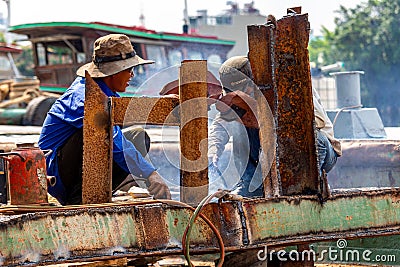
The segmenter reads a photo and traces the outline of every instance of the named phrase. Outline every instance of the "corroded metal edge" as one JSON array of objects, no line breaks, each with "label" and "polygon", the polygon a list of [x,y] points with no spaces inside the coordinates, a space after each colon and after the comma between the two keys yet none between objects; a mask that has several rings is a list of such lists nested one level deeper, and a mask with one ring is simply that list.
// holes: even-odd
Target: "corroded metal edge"
[{"label": "corroded metal edge", "polygon": [[181,184],[180,197],[181,201],[193,205],[197,205],[208,193],[208,159],[207,155],[208,145],[208,127],[207,92],[207,60],[184,60],[181,65],[179,75],[180,119],[180,149],[181,153],[180,162],[180,186]]},{"label": "corroded metal edge", "polygon": [[108,108],[108,98],[101,90],[97,84],[86,71],[85,76],[85,100],[84,111],[83,134],[83,164],[82,187],[82,201],[84,204],[95,203],[100,203],[111,202],[111,172],[112,152],[110,148],[110,139],[111,133],[110,116]]},{"label": "corroded metal edge", "polygon": [[113,97],[110,98],[111,104],[111,111],[113,118],[112,124],[117,125],[125,125],[135,123],[150,124],[173,125],[179,125],[178,107],[179,103],[179,99],[175,97],[123,97],[119,98]]},{"label": "corroded metal edge", "polygon": [[[20,265],[28,263],[35,264],[47,262],[59,263],[68,260],[109,256],[137,256],[171,255],[181,253],[181,239],[192,211],[187,208],[170,204],[154,203],[137,206],[137,204],[105,207],[92,206],[83,208],[53,212],[41,212],[12,216],[2,216],[0,223],[0,263],[6,265]],[[226,251],[236,251],[265,246],[285,245],[333,240],[344,237],[347,239],[365,237],[400,234],[400,192],[394,189],[371,191],[367,195],[362,192],[349,192],[337,195],[322,205],[315,196],[297,196],[215,203],[206,205],[203,212],[215,225],[221,234],[226,246]],[[191,254],[218,253],[218,244],[214,234],[205,223],[199,219],[194,228],[190,242],[193,247]]]},{"label": "corroded metal edge", "polygon": [[297,15],[287,16],[277,21],[276,39],[274,60],[276,65],[275,72],[275,76],[277,88],[277,122],[278,168],[281,180],[282,188],[282,194],[286,195],[299,194],[316,194],[320,192],[320,178],[319,178],[314,126],[314,110],[313,105],[311,77],[309,67],[309,58],[307,49],[309,37],[309,23],[307,14]]},{"label": "corroded metal edge", "polygon": [[277,120],[277,92],[275,76],[274,50],[276,25],[247,25],[248,37],[248,42],[249,50],[248,57],[251,63],[255,83],[260,91],[255,94],[258,107],[258,119],[260,127],[260,136],[261,154],[262,172],[264,179],[264,195],[268,197],[281,195],[281,185],[277,170],[277,151],[276,142],[277,138],[275,121]]}]

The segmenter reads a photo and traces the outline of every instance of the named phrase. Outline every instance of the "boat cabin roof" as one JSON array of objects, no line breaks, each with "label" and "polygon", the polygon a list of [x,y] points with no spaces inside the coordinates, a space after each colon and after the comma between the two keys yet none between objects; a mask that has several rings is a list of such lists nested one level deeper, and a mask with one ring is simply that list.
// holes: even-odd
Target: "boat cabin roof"
[{"label": "boat cabin roof", "polygon": [[173,41],[188,42],[205,43],[219,45],[234,45],[236,41],[219,39],[215,36],[210,36],[162,32],[158,32],[141,27],[135,26],[124,26],[99,22],[81,23],[83,22],[46,22],[44,23],[34,23],[17,25],[9,27],[9,31],[14,33],[27,35],[30,41],[35,41],[35,39],[47,36],[53,36],[47,38],[52,38],[56,39],[57,37],[66,36],[72,37],[84,35],[88,29],[96,30],[113,33],[119,33],[128,35],[132,37],[142,38],[150,40],[165,41]]}]

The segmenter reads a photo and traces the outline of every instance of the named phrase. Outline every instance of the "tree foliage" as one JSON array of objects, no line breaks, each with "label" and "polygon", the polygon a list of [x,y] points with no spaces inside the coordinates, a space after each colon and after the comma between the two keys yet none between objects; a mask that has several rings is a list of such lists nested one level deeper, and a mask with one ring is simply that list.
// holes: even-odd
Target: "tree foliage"
[{"label": "tree foliage", "polygon": [[34,76],[34,66],[33,61],[32,50],[31,46],[24,46],[23,48],[22,46],[22,51],[21,55],[18,56],[15,63],[22,75],[27,76]]},{"label": "tree foliage", "polygon": [[342,6],[337,12],[338,16],[335,19],[335,29],[332,35],[327,31],[324,36],[330,45],[331,50],[330,54],[340,55],[340,60],[345,62],[346,70],[361,70],[365,72],[361,79],[362,104],[365,106],[378,108],[385,126],[400,126],[400,110],[399,106],[400,88],[400,47],[398,43],[400,39],[400,0],[369,0],[358,5],[354,8],[346,8]]},{"label": "tree foliage", "polygon": [[334,39],[333,32],[331,32],[326,28],[322,26],[322,36],[315,37],[309,40],[309,53],[310,61],[317,63],[318,66],[323,65],[327,65],[332,64],[338,61],[337,55],[334,53],[333,40]]}]

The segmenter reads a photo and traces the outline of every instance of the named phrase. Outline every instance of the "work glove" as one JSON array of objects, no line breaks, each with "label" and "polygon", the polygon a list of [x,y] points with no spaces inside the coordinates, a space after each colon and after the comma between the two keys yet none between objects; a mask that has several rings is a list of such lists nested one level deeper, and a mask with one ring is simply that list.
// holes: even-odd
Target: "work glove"
[{"label": "work glove", "polygon": [[215,155],[209,157],[209,168],[208,166],[209,182],[210,184],[214,184],[213,187],[218,186],[217,190],[218,189],[222,188],[220,187],[227,189],[228,187],[224,177],[223,176],[222,172],[219,170],[218,163],[219,159],[218,155],[215,154]]},{"label": "work glove", "polygon": [[159,199],[171,199],[171,194],[169,189],[167,185],[159,174],[158,172],[154,171],[148,178],[148,190],[150,194],[154,196],[154,198]]}]

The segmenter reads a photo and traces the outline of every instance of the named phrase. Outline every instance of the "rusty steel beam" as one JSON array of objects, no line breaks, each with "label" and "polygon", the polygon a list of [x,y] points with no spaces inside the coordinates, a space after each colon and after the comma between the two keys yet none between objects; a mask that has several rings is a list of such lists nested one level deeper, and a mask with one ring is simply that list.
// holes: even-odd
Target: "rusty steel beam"
[{"label": "rusty steel beam", "polygon": [[276,83],[274,79],[274,42],[276,25],[272,22],[267,25],[253,25],[247,26],[249,51],[248,55],[252,68],[255,83],[258,87],[260,91],[256,91],[255,95],[258,106],[258,119],[260,127],[260,142],[262,150],[261,153],[261,163],[264,180],[264,193],[265,197],[279,196],[281,193],[281,186],[277,170],[276,131],[275,127],[277,99]]},{"label": "rusty steel beam", "polygon": [[314,124],[314,119],[311,78],[310,74],[308,50],[307,51],[310,27],[307,14],[298,15],[294,13],[277,21],[277,33],[275,47],[275,76],[277,87],[277,96],[278,100],[277,115],[277,121],[278,167],[282,185],[282,192],[284,195],[305,194],[315,194],[319,192],[319,176],[317,162],[317,154],[315,141]]},{"label": "rusty steel beam", "polygon": [[208,195],[208,160],[207,156],[208,144],[208,119],[207,96],[207,85],[206,81],[207,73],[207,62],[204,60],[186,60],[182,62],[180,69],[179,89],[180,105],[180,138],[181,158],[180,162],[181,176],[181,181],[180,200],[191,205],[197,205],[202,199]]},{"label": "rusty steel beam", "polygon": [[115,125],[127,125],[135,123],[138,124],[148,124],[171,125],[179,125],[179,111],[177,108],[179,104],[179,99],[174,97],[131,97],[133,98],[125,97],[117,98],[113,96],[110,101],[111,103],[111,111],[113,120],[111,123]]},{"label": "rusty steel beam", "polygon": [[[84,173],[85,177],[83,195],[85,204],[111,202],[112,147],[112,126],[136,123],[180,125],[181,155],[181,198],[183,202],[197,205],[208,193],[208,164],[207,153],[208,145],[207,141],[208,133],[207,127],[208,119],[206,74],[207,76],[207,65],[205,59],[195,61],[183,61],[181,70],[179,99],[173,97],[151,98],[107,98],[101,91],[95,82],[88,76],[87,91],[85,109],[84,134],[86,142],[84,140]],[[97,183],[92,183],[91,177],[95,177]],[[180,108],[176,110],[178,103]],[[95,154],[90,152],[95,150]]]},{"label": "rusty steel beam", "polygon": [[[182,236],[193,212],[176,201],[157,202],[153,200],[148,203],[144,202],[112,204],[112,206],[98,205],[54,209],[46,212],[27,213],[19,215],[0,215],[0,264],[9,266],[46,263],[59,263],[71,260],[109,256],[120,256],[145,257],[182,254]],[[207,204],[202,212],[216,227],[224,240],[226,252],[276,246],[284,246],[323,241],[335,241],[340,238],[351,239],[400,234],[400,191],[395,189],[373,191],[352,191],[336,194],[322,205],[316,196],[284,196],[272,199],[256,199],[241,201],[231,201]],[[190,238],[191,254],[218,253],[218,240],[206,223],[199,218],[195,224]]]},{"label": "rusty steel beam", "polygon": [[111,182],[112,160],[112,152],[110,144],[110,138],[112,141],[112,131],[110,123],[110,115],[108,109],[108,98],[101,90],[97,84],[90,76],[87,72],[85,74],[86,84],[83,129],[83,170],[82,193],[82,200],[83,204],[87,204],[111,202],[112,185]]}]

